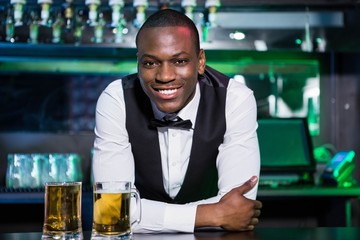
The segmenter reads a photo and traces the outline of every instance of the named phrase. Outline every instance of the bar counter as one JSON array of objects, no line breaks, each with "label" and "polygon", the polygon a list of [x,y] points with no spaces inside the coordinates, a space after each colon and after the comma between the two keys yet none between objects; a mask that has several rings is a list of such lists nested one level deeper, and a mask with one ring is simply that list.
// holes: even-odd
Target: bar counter
[{"label": "bar counter", "polygon": [[[359,217],[357,214],[357,209],[353,207],[352,202],[360,200],[360,186],[355,186],[347,188],[317,186],[289,187],[269,188],[259,188],[258,195],[258,199],[263,202],[263,207],[261,213],[260,222],[257,227],[265,228],[274,227],[354,227]],[[22,190],[0,189],[0,211],[9,211],[14,213],[12,216],[0,215],[0,232],[22,232],[39,231],[43,223],[44,203],[44,189]],[[93,197],[90,185],[83,188],[82,208],[83,231],[90,231],[92,224],[92,211]],[[30,213],[22,218],[22,222],[20,225],[19,220],[16,216],[25,212]]]},{"label": "bar counter", "polygon": [[[178,233],[170,234],[133,234],[133,240],[283,240],[281,239],[292,240],[347,240],[360,239],[360,228],[355,228],[345,227],[343,228],[257,228],[253,231],[243,232],[204,231],[198,231],[193,234],[182,234]],[[21,233],[0,233],[0,240],[37,240],[41,239],[41,232],[23,232]],[[84,240],[90,240],[91,232],[85,230],[84,235]]]}]

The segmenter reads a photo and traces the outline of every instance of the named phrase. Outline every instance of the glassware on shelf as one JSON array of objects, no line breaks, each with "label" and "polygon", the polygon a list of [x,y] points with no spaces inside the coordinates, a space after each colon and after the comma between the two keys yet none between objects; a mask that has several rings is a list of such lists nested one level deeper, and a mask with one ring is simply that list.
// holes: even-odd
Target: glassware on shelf
[{"label": "glassware on shelf", "polygon": [[182,0],[181,2],[181,6],[184,8],[185,12],[185,13],[189,18],[193,20],[194,19],[193,12],[193,11],[196,6],[196,0]]},{"label": "glassware on shelf", "polygon": [[7,162],[6,183],[6,188],[35,188],[41,186],[41,179],[40,175],[41,167],[40,162],[36,159],[34,159],[32,154],[14,153],[16,154],[8,154]]},{"label": "glassware on shelf", "polygon": [[124,33],[125,35],[128,31],[128,29],[124,26],[126,26],[126,22],[123,16],[121,16],[121,21],[116,28],[113,29],[114,38],[114,42],[117,43],[122,43],[124,40]]},{"label": "glassware on shelf", "polygon": [[38,0],[38,4],[41,5],[41,19],[40,24],[45,26],[49,26],[51,25],[50,18],[50,7],[53,2],[52,0]]},{"label": "glassware on shelf", "polygon": [[81,159],[80,155],[72,153],[52,153],[50,154],[49,155],[49,162],[48,160],[49,165],[47,171],[44,171],[45,174],[47,174],[56,181],[61,181],[59,182],[68,181],[81,181],[83,177],[81,163]]},{"label": "glassware on shelf", "polygon": [[112,18],[111,26],[116,28],[117,27],[121,24],[122,18],[122,9],[124,5],[124,0],[109,0],[109,7],[110,5],[112,10],[111,14]]},{"label": "glassware on shelf", "polygon": [[67,30],[72,29],[73,25],[73,22],[74,12],[72,4],[72,0],[66,0],[64,13],[65,19],[65,27]]},{"label": "glassware on shelf", "polygon": [[146,12],[145,14],[146,9],[148,6],[148,1],[146,0],[134,0],[133,5],[136,9],[136,17],[134,21],[134,26],[138,28],[140,28],[144,22],[146,18]]},{"label": "glassware on shelf", "polygon": [[8,155],[7,161],[6,182],[6,188],[36,188],[43,187],[46,182],[53,182],[82,181],[83,177],[81,156],[79,154],[71,153],[13,153]]},{"label": "glassware on shelf", "polygon": [[22,26],[23,24],[23,8],[26,3],[26,1],[24,0],[11,0],[10,2],[13,6],[14,10],[14,14],[15,26]]},{"label": "glassware on shelf", "polygon": [[88,22],[89,26],[95,26],[97,25],[98,15],[98,8],[100,4],[100,0],[86,0],[85,2],[86,6],[87,4],[89,9]]},{"label": "glassware on shelf", "polygon": [[213,27],[217,25],[216,20],[217,14],[217,10],[221,5],[220,0],[206,0],[205,7],[208,11],[208,22],[209,26]]}]

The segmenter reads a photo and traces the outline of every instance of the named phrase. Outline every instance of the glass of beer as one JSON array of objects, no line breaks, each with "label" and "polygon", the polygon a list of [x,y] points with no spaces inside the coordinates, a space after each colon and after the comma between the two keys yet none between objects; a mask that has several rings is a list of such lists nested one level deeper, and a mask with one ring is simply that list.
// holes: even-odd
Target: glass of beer
[{"label": "glass of beer", "polygon": [[83,238],[81,212],[82,194],[82,182],[47,182],[45,185],[45,209],[43,229],[42,240],[57,239],[66,240],[64,239],[79,240]]},{"label": "glass of beer", "polygon": [[[131,227],[140,222],[141,218],[141,203],[139,194],[137,190],[131,186],[131,182],[113,181],[115,182],[95,182],[93,186],[93,215],[92,240],[99,239],[115,240],[116,239],[132,239],[132,232]],[[130,219],[131,202],[135,202],[134,209],[138,214],[134,219]]]}]

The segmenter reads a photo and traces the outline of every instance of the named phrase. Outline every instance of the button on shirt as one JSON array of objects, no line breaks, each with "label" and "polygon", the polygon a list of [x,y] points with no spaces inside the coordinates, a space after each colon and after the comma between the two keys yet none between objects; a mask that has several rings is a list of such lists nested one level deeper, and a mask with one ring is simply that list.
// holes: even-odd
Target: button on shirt
[{"label": "button on shirt", "polygon": [[[219,192],[217,196],[186,204],[170,204],[146,199],[142,199],[142,218],[140,224],[133,229],[134,232],[194,232],[196,210],[197,204],[218,202],[222,196],[233,188],[241,185],[254,175],[259,176],[260,166],[260,159],[258,143],[256,132],[257,126],[257,109],[253,92],[242,83],[232,79],[228,85],[226,101],[226,130],[223,143],[219,146],[219,154],[217,158],[217,165],[219,178],[218,182]],[[96,109],[96,120],[93,165],[94,181],[115,180],[126,180],[134,182],[134,161],[125,125],[125,106],[121,80],[115,80],[105,89],[99,98]],[[158,127],[158,133],[160,146],[164,188],[170,197],[174,198],[181,188],[189,161],[192,143],[193,129],[188,130],[172,128]],[[190,119],[195,129],[196,114],[200,99],[200,92],[199,85],[197,85],[196,93],[191,102],[177,114],[183,119]],[[256,199],[257,186],[244,195],[249,198]],[[159,120],[163,117],[162,113],[155,110],[154,114]]]},{"label": "button on shirt", "polygon": [[[176,128],[158,127],[159,145],[164,147],[160,147],[162,166],[164,188],[171,198],[175,198],[181,187],[185,175],[189,160],[192,143],[193,129],[187,130]],[[178,116],[183,119],[189,119],[193,124],[193,128],[195,123],[197,109],[200,99],[200,94],[195,94],[195,95],[191,102],[184,107],[177,115]],[[152,104],[155,118],[162,119],[165,114],[157,110],[154,104]],[[199,86],[197,85],[196,93],[200,92]]]}]

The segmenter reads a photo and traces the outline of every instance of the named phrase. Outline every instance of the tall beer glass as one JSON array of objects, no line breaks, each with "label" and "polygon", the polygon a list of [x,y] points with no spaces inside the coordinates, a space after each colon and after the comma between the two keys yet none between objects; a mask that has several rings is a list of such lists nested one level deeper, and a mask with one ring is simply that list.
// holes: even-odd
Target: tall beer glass
[{"label": "tall beer glass", "polygon": [[55,239],[59,239],[66,240],[64,239],[78,240],[83,239],[81,213],[82,191],[82,182],[49,182],[45,184],[45,209],[42,240]]}]

